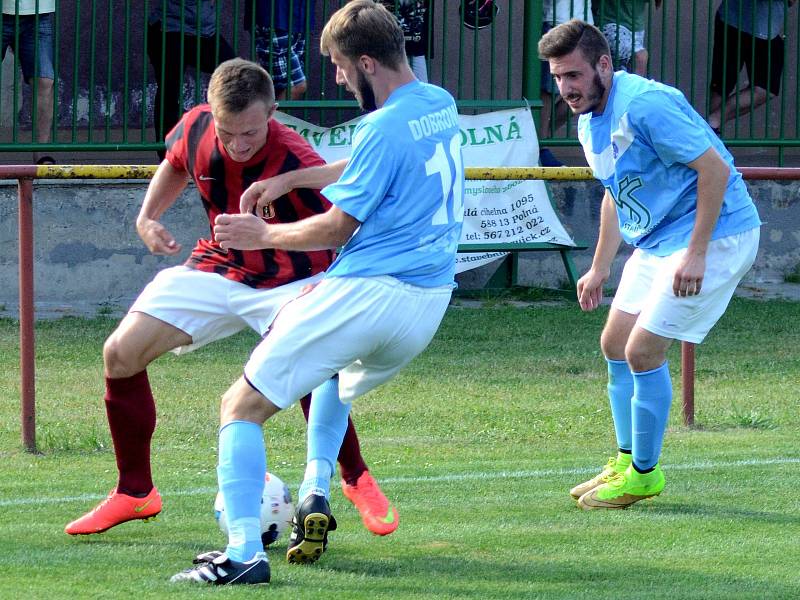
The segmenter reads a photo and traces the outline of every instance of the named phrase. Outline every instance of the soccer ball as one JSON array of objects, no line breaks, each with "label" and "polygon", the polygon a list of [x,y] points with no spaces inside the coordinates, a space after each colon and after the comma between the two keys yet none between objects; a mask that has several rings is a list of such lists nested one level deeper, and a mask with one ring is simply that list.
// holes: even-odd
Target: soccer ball
[{"label": "soccer ball", "polygon": [[[294,507],[289,489],[283,481],[273,474],[267,472],[261,503],[261,538],[265,547],[276,541],[291,522],[294,514]],[[222,493],[218,491],[214,506],[214,514],[220,528],[224,534],[228,535],[228,525],[224,507]]]}]

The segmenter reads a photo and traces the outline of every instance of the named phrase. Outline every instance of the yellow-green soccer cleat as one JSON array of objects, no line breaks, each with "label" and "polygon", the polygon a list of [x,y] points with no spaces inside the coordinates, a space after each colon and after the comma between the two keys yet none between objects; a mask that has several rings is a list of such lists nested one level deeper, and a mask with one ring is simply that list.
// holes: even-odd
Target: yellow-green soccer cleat
[{"label": "yellow-green soccer cleat", "polygon": [[577,504],[584,510],[599,509],[623,509],[639,501],[659,495],[665,487],[665,478],[660,467],[657,463],[654,470],[644,475],[636,471],[631,464],[623,474],[615,476],[609,481],[591,490],[580,497]]},{"label": "yellow-green soccer cleat", "polygon": [[587,481],[577,485],[570,490],[570,494],[576,501],[584,494],[609,481],[615,476],[623,473],[631,463],[631,454],[619,452],[617,456],[609,458],[608,462],[600,473]]}]

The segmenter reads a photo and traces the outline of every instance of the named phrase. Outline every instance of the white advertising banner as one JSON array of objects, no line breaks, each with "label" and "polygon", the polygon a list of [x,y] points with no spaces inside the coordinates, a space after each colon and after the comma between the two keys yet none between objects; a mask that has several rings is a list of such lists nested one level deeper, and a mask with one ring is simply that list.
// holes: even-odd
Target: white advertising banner
[{"label": "white advertising banner", "polygon": [[[509,243],[548,242],[569,245],[575,245],[553,210],[543,180],[519,180],[487,181],[467,180],[465,187],[465,216],[461,243]],[[459,115],[464,165],[468,167],[528,167],[538,165],[538,141],[530,110],[521,108],[475,115]],[[330,128],[320,127],[278,111],[276,118],[302,135],[325,160],[330,162],[349,157],[352,137],[360,117]],[[504,257],[505,253],[476,254],[462,253],[457,256],[456,272],[462,272]]]}]

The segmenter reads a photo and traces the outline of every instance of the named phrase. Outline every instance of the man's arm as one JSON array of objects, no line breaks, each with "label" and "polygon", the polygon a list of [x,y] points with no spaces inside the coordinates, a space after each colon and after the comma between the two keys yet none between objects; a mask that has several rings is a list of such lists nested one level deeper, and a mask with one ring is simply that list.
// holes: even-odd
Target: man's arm
[{"label": "man's arm", "polygon": [[359,221],[334,205],[326,212],[291,223],[271,224],[252,214],[221,214],[216,219],[214,229],[215,239],[223,249],[253,250],[267,248],[274,248],[293,251],[310,251],[336,248],[346,243],[360,225]]},{"label": "man's arm", "polygon": [[622,238],[618,226],[615,204],[610,192],[606,190],[602,201],[599,233],[597,245],[590,270],[580,278],[577,284],[578,301],[582,310],[589,311],[596,309],[600,304],[603,296],[602,287],[609,277],[611,265],[616,255]]},{"label": "man's arm", "polygon": [[685,255],[676,269],[673,281],[673,291],[676,296],[690,296],[700,293],[705,271],[705,259],[709,241],[718,220],[731,170],[713,147],[686,165],[697,172],[697,208],[694,226]]},{"label": "man's arm", "polygon": [[264,209],[276,199],[297,188],[320,189],[338,180],[347,165],[348,159],[343,159],[333,163],[285,172],[267,179],[253,183],[242,195],[240,199],[240,214],[254,213],[260,216],[264,213]]},{"label": "man's arm", "polygon": [[151,252],[156,255],[174,255],[181,251],[181,247],[166,228],[158,221],[164,212],[173,204],[179,195],[187,185],[187,175],[184,171],[176,169],[165,159],[160,165],[149,185],[141,208],[136,223],[137,232],[144,243]]}]

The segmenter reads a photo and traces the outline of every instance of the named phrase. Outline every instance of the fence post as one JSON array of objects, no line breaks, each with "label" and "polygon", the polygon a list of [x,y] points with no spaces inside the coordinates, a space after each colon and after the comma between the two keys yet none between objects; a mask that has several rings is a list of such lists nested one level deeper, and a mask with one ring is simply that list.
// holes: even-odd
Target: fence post
[{"label": "fence post", "polygon": [[30,452],[36,452],[35,417],[35,375],[33,277],[33,191],[31,178],[19,178],[18,186],[19,285],[20,346],[21,396],[21,415],[22,439],[25,449]]},{"label": "fence post", "polygon": [[[537,45],[542,29],[542,1],[525,0],[524,7],[523,47],[522,78],[522,96],[529,101],[538,101],[540,97],[540,83],[541,65],[538,55]],[[538,115],[539,110],[535,110],[534,117]]]},{"label": "fence post", "polygon": [[681,369],[683,412],[684,424],[691,427],[694,423],[694,405],[695,371],[695,344],[684,341],[681,344]]}]

